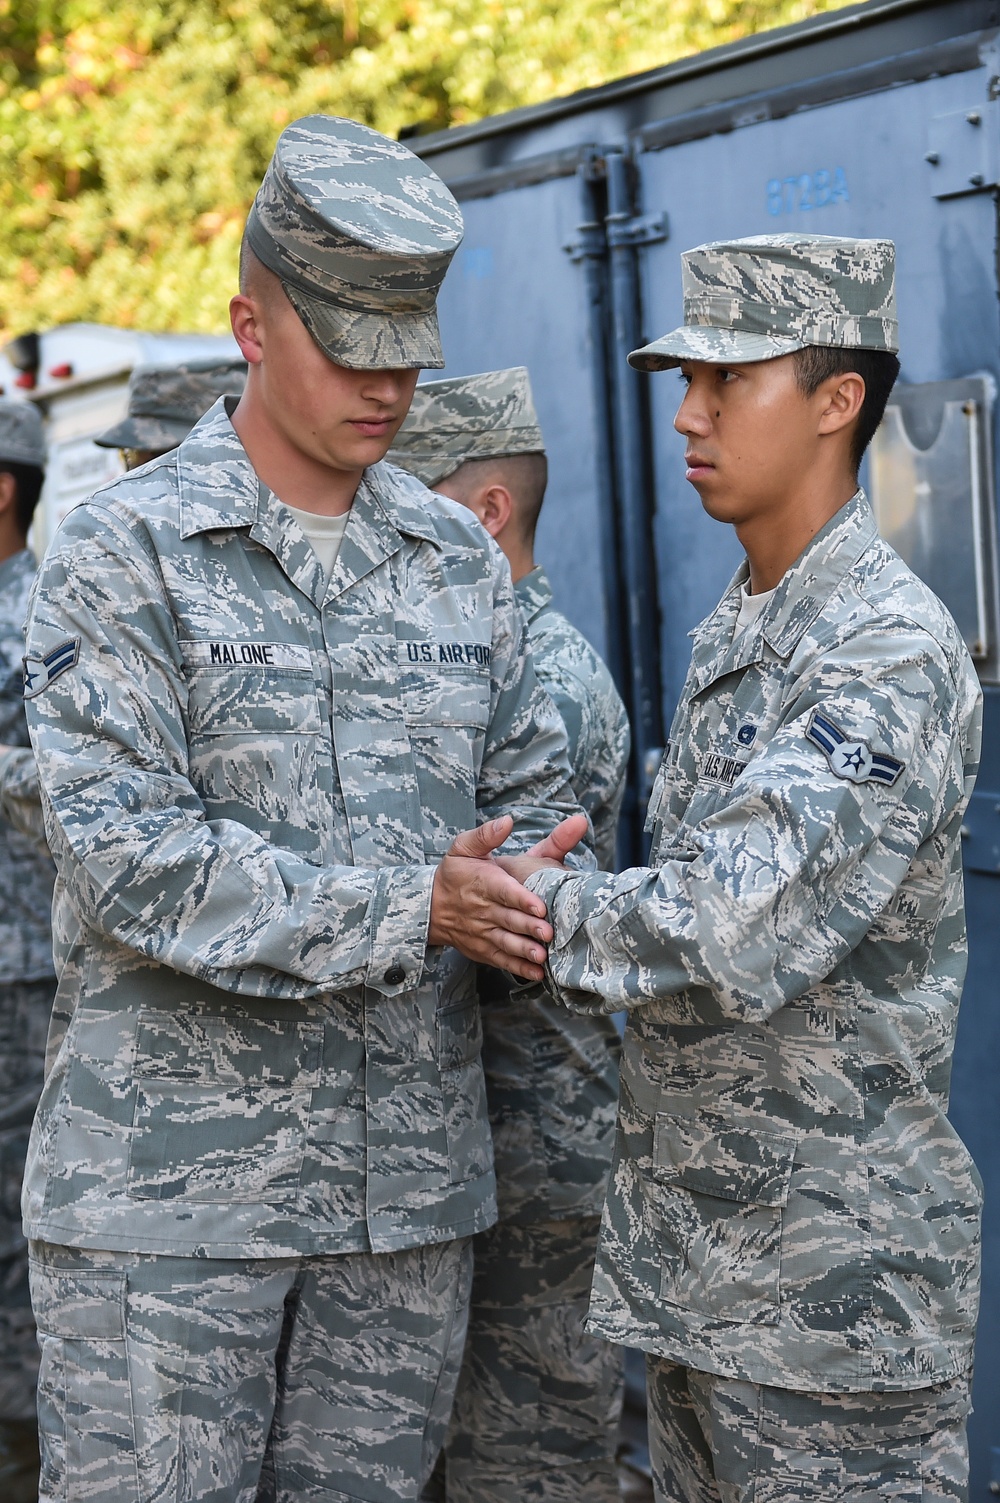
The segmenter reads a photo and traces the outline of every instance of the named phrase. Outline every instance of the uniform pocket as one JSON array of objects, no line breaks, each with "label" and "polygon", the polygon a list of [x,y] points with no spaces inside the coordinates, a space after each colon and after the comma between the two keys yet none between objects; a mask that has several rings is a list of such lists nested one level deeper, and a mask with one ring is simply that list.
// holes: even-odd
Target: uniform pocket
[{"label": "uniform pocket", "polygon": [[317,780],[317,750],[322,724],[313,670],[249,665],[242,667],[188,667],[188,710],[189,776],[212,818],[233,818],[257,828],[283,827],[280,843],[303,850],[295,831],[307,832],[304,851],[310,854],[318,839]]},{"label": "uniform pocket", "polygon": [[489,1173],[493,1166],[492,1138],[489,1131],[485,1087],[481,1056],[483,1038],[481,1017],[477,1000],[465,1000],[436,1012],[437,1047],[450,1169],[451,1183],[458,1183],[479,1178]]},{"label": "uniform pocket", "polygon": [[661,1114],[656,1119],[652,1170],[654,1209],[661,1240],[661,1296],[666,1302],[735,1323],[774,1324],[779,1318],[782,1213],[787,1201],[796,1148],[795,1137],[729,1126],[715,1119],[689,1119]]},{"label": "uniform pocket", "polygon": [[281,1020],[263,1020],[189,1012],[166,1013],[147,1010],[139,1014],[134,1071],[136,1090],[127,1179],[129,1193],[136,1198],[227,1203],[272,1203],[293,1200],[299,1191],[313,1089],[318,1085],[323,1032],[319,1025]]},{"label": "uniform pocket", "polygon": [[121,1497],[122,1457],[134,1453],[125,1333],[126,1275],[117,1269],[60,1270],[45,1259],[32,1258],[30,1265],[31,1291],[41,1355],[37,1394],[41,1447],[40,1495],[54,1500],[76,1497],[83,1477],[93,1498]]},{"label": "uniform pocket", "polygon": [[406,728],[413,757],[423,815],[423,842],[428,859],[443,854],[458,831],[476,825],[476,789],[490,711],[490,677],[487,665],[466,664],[441,664],[401,665],[400,680]]}]

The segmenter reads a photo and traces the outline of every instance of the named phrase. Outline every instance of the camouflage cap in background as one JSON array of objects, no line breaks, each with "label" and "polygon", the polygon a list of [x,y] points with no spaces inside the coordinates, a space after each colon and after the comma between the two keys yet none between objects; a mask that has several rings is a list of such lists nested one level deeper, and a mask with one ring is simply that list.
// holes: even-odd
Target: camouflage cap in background
[{"label": "camouflage cap in background", "polygon": [[41,416],[34,404],[25,400],[0,400],[0,461],[26,464],[44,468],[46,461],[46,449]]},{"label": "camouflage cap in background", "polygon": [[544,452],[544,443],[535,408],[527,368],[520,367],[423,383],[417,387],[409,412],[386,458],[431,487],[451,475],[469,460]]},{"label": "camouflage cap in background", "polygon": [[436,313],[437,292],[464,232],[459,204],[437,174],[404,145],[352,120],[314,114],[294,122],[282,132],[247,221],[245,236],[252,251],[278,278],[301,320],[324,353],[337,364],[356,369],[440,368],[444,364]]},{"label": "camouflage cap in background", "polygon": [[212,357],[191,360],[180,365],[148,364],[135,367],[129,381],[127,416],[122,420],[93,441],[103,447],[167,452],[177,446],[221,395],[242,395],[248,367],[242,358],[235,356],[224,360]]},{"label": "camouflage cap in background", "polygon": [[629,354],[629,363],[638,370],[653,371],[675,367],[683,361],[750,363],[776,358],[809,346],[863,348],[894,352],[898,349],[894,280],[895,250],[893,241],[787,233],[705,244],[682,254],[683,326]]}]

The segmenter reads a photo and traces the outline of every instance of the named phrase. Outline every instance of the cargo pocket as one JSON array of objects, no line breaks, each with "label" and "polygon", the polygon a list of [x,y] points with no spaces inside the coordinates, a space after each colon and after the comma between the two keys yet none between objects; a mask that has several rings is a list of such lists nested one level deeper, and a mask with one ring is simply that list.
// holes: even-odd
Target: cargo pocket
[{"label": "cargo pocket", "polygon": [[186,1012],[169,1013],[146,1010],[139,1017],[134,1071],[136,1090],[127,1179],[130,1196],[144,1199],[263,1204],[293,1201],[299,1190],[314,1087],[318,1086],[323,1032],[319,1024]]},{"label": "cargo pocket", "polygon": [[485,1087],[481,1058],[483,1035],[478,1000],[465,1000],[436,1012],[437,1048],[449,1159],[451,1184],[481,1178],[493,1168],[493,1152],[488,1120]]},{"label": "cargo pocket", "polygon": [[717,1319],[763,1325],[776,1323],[779,1317],[782,1216],[786,1204],[796,1148],[795,1137],[733,1127],[713,1119],[689,1119],[660,1114],[656,1120],[652,1171],[655,1218],[661,1241],[661,1295],[664,1301]]},{"label": "cargo pocket", "polygon": [[32,1258],[30,1265],[31,1292],[41,1356],[37,1393],[41,1451],[40,1495],[54,1500],[75,1497],[82,1478],[94,1499],[122,1496],[123,1458],[135,1455],[124,1325],[126,1278],[124,1271],[110,1269],[64,1271]]}]

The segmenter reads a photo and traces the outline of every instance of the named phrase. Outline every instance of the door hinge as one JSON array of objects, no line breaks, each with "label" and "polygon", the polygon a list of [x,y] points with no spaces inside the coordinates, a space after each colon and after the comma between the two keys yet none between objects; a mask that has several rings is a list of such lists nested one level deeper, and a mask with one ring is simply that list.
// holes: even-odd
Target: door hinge
[{"label": "door hinge", "polygon": [[927,164],[932,195],[941,199],[990,190],[1000,185],[1000,99],[991,99],[964,109],[933,117],[929,123],[924,159]]},{"label": "door hinge", "polygon": [[608,245],[613,247],[622,246],[635,246],[665,241],[669,235],[667,214],[663,212],[633,217],[622,214],[609,214],[606,220],[606,232]]}]

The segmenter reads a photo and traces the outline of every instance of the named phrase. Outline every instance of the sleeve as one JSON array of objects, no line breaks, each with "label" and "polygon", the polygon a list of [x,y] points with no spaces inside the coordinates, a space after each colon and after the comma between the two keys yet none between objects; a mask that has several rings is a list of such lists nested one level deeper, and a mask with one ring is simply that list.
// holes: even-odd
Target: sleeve
[{"label": "sleeve", "polygon": [[174,624],[158,567],[146,544],[107,509],[83,506],[68,519],[41,570],[28,627],[29,657],[48,666],[31,689],[26,705],[54,857],[84,923],[143,955],[234,992],[306,996],[336,986],[368,985],[388,994],[413,987],[424,966],[434,867],[411,866],[379,868],[316,867],[231,820],[210,821],[189,778],[183,711],[186,694]]},{"label": "sleeve", "polygon": [[[941,648],[919,628],[902,623],[870,643],[849,642],[804,671],[790,693],[779,729],[735,781],[727,800],[685,831],[686,849],[654,869],[629,869],[616,877],[537,872],[526,884],[546,900],[555,932],[547,969],[549,984],[562,1002],[583,1011],[615,1011],[655,1000],[680,1022],[713,1024],[728,1020],[762,1020],[824,979],[858,946],[898,889],[918,849],[946,815],[962,808],[967,792],[959,747],[959,697]],[[814,711],[852,742],[880,754],[891,783],[870,776],[859,782],[833,772],[833,762],[813,735]]]},{"label": "sleeve", "polygon": [[[603,664],[587,656],[580,661],[577,672],[560,655],[558,639],[542,638],[535,645],[538,677],[551,698],[567,731],[573,786],[581,806],[592,822],[595,849],[601,870],[613,867],[618,820],[625,790],[631,742],[630,729],[624,707]],[[582,675],[588,665],[591,670],[590,683]],[[553,651],[545,651],[551,639]]]},{"label": "sleeve", "polygon": [[0,816],[41,850],[48,851],[36,763],[30,748],[4,747],[0,752]]},{"label": "sleeve", "polygon": [[[562,820],[581,811],[574,789],[565,724],[537,675],[522,616],[511,587],[508,566],[498,553],[494,601],[494,634],[492,652],[493,685],[490,722],[487,731],[476,802],[482,822],[506,813],[515,818],[515,828],[504,849],[511,853],[524,852],[548,834]],[[592,838],[589,833],[586,844],[573,853],[573,865],[586,870],[593,869]]]}]

